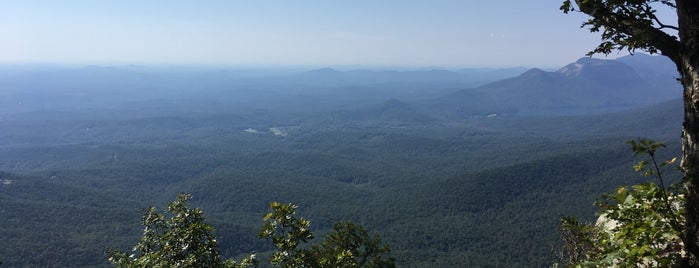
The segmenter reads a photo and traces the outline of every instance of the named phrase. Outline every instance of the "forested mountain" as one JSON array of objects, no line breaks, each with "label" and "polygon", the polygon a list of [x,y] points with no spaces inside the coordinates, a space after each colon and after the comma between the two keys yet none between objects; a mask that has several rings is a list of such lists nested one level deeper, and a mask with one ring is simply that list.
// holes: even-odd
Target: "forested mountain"
[{"label": "forested mountain", "polygon": [[[312,220],[311,228],[320,233],[327,232],[335,221],[352,220],[381,235],[401,267],[543,267],[555,261],[551,250],[557,243],[558,218],[567,214],[589,220],[594,217],[592,202],[606,191],[642,180],[631,169],[632,153],[623,142],[640,136],[669,142],[664,156],[679,155],[679,144],[675,143],[681,124],[682,104],[656,87],[664,83],[649,81],[639,70],[658,74],[658,79],[669,79],[657,70],[614,61],[583,59],[556,72],[531,70],[518,76],[472,88],[478,80],[408,82],[395,80],[405,73],[325,70],[306,72],[286,71],[259,73],[244,71],[176,68],[156,71],[143,67],[14,70],[1,72],[0,145],[0,260],[6,267],[107,267],[105,247],[127,249],[141,234],[139,222],[143,209],[152,204],[161,207],[181,192],[193,194],[192,205],[203,208],[216,233],[225,258],[272,249],[255,236],[268,202],[275,200],[299,204],[299,214]],[[320,81],[331,77],[387,77],[382,83],[351,83],[323,86]],[[300,81],[301,77],[319,72],[333,75]],[[460,77],[460,70],[439,74]],[[602,86],[615,77],[615,86]],[[638,95],[622,101],[625,93]]]},{"label": "forested mountain", "polygon": [[676,67],[672,61],[665,57],[656,57],[641,53],[638,54],[621,57],[617,59],[617,60],[630,66],[645,80],[658,87],[673,89],[675,91],[665,92],[665,94],[681,94],[681,87],[677,86],[680,81],[676,80],[680,77]]},{"label": "forested mountain", "polygon": [[[516,77],[495,82],[473,89],[464,89],[435,100],[431,105],[440,111],[445,109],[463,116],[468,115],[506,114],[523,115],[568,115],[600,113],[641,107],[667,100],[680,97],[681,86],[677,83],[668,83],[677,72],[672,73],[661,65],[656,65],[654,60],[625,60],[636,67],[635,69],[619,60],[604,60],[588,58],[582,58],[554,72],[549,72],[534,68]],[[660,57],[640,56],[654,59]],[[642,71],[643,78],[636,70]],[[644,66],[660,66],[658,67],[642,67]]]}]

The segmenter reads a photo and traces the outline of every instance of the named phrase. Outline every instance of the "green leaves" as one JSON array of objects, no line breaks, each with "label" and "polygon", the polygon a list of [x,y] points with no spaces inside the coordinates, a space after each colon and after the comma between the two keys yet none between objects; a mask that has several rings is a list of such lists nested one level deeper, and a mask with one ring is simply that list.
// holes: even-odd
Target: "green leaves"
[{"label": "green leaves", "polygon": [[250,255],[238,264],[231,260],[222,260],[213,227],[206,223],[202,211],[198,208],[188,209],[188,201],[192,195],[180,194],[175,201],[171,202],[165,212],[168,216],[158,213],[153,206],[148,208],[143,218],[143,235],[138,244],[133,247],[130,255],[117,250],[108,250],[109,260],[118,267],[237,267],[250,267],[255,265],[254,255]]},{"label": "green leaves", "polygon": [[[684,202],[683,195],[670,195],[669,200],[673,205],[669,211],[665,205],[661,189],[653,183],[645,183],[627,187],[619,187],[614,194],[606,195],[603,202],[599,202],[600,208],[599,218],[595,224],[583,224],[572,218],[563,218],[561,222],[561,230],[565,256],[560,260],[575,267],[608,267],[612,266],[627,267],[636,267],[643,264],[658,267],[668,267],[675,263],[682,255],[682,229],[684,222],[683,212],[679,204]],[[680,222],[677,227],[671,222]]]},{"label": "green leaves", "polygon": [[364,227],[348,222],[340,222],[335,224],[332,231],[320,243],[305,247],[299,247],[313,238],[309,228],[311,222],[303,218],[295,218],[296,205],[290,204],[284,204],[273,202],[269,204],[270,210],[263,218],[265,222],[259,232],[259,236],[264,239],[269,239],[274,243],[276,250],[272,255],[271,261],[273,265],[286,268],[301,267],[339,268],[346,267],[368,267],[372,268],[395,267],[394,260],[387,255],[391,252],[388,245],[382,243],[378,235],[372,236]]},{"label": "green leaves", "polygon": [[378,235],[372,236],[364,227],[348,222],[339,222],[334,225],[332,230],[319,245],[314,245],[312,248],[314,255],[319,256],[318,261],[322,267],[370,267],[374,268],[385,267],[395,267],[394,260],[386,255],[390,254],[390,249],[387,244],[382,244],[381,239]]},{"label": "green leaves", "polygon": [[685,221],[682,205],[685,201],[683,194],[667,192],[663,184],[661,168],[675,162],[676,158],[663,162],[659,165],[655,158],[656,150],[666,146],[662,143],[646,139],[629,140],[634,156],[647,155],[649,160],[643,160],[634,166],[635,170],[646,176],[655,176],[659,178],[660,184],[648,182],[634,185],[630,187],[624,186],[618,187],[612,194],[605,194],[602,200],[595,203],[600,207],[599,218],[594,225],[582,224],[571,218],[564,218],[561,223],[564,256],[569,256],[561,259],[564,263],[577,267],[635,267],[639,266],[668,267],[676,263],[682,256],[683,243],[682,238]]},{"label": "green leaves", "polygon": [[591,51],[586,55],[590,56],[597,53],[608,54],[616,50],[627,50],[632,53],[638,48],[652,54],[662,52],[666,55],[672,55],[676,53],[678,43],[677,38],[665,32],[667,30],[677,30],[678,28],[660,21],[656,14],[655,6],[659,3],[663,6],[671,8],[676,8],[672,1],[646,0],[576,0],[574,6],[572,1],[567,0],[562,3],[560,9],[565,13],[577,11],[587,14],[591,17],[582,23],[581,27],[589,27],[590,32],[602,32],[601,41],[597,48]]},{"label": "green leaves", "polygon": [[[388,245],[382,243],[378,235],[372,236],[364,227],[348,222],[336,223],[332,230],[320,244],[305,246],[313,237],[309,229],[311,221],[295,216],[297,206],[293,204],[283,204],[276,201],[269,204],[270,211],[263,216],[264,223],[258,234],[260,238],[271,240],[275,248],[270,260],[273,265],[286,268],[303,267],[335,268],[348,267],[390,268],[395,266],[393,258],[388,257],[390,250]],[[143,218],[144,232],[139,242],[128,255],[118,250],[109,250],[109,260],[118,267],[215,267],[235,268],[254,267],[258,264],[253,253],[238,263],[232,260],[222,260],[213,228],[206,223],[200,208],[189,209],[187,203],[191,196],[187,194],[180,194],[175,201],[170,203],[166,212],[171,215],[158,214],[154,207],[148,208]]]},{"label": "green leaves", "polygon": [[269,204],[270,211],[263,216],[264,223],[258,234],[260,238],[271,240],[277,250],[272,255],[271,261],[273,265],[284,267],[308,267],[304,264],[308,262],[310,255],[307,250],[298,248],[302,243],[306,243],[313,237],[309,229],[310,221],[303,218],[298,218],[294,217],[297,206],[292,204],[282,204],[277,202],[273,202]]},{"label": "green leaves", "polygon": [[567,0],[563,2],[560,8],[560,10],[567,14],[572,11],[574,11],[574,9],[570,0]]},{"label": "green leaves", "polygon": [[644,138],[639,138],[636,140],[627,141],[626,143],[632,146],[632,151],[634,156],[643,155],[648,155],[654,158],[657,149],[666,147],[665,143],[660,142],[656,142],[652,140]]},{"label": "green leaves", "polygon": [[[600,215],[606,216],[606,221],[614,223],[612,228],[606,229],[600,227],[600,232],[608,232],[614,239],[611,247],[604,249],[608,252],[616,252],[621,259],[628,263],[641,263],[650,261],[667,265],[674,262],[680,257],[682,228],[684,220],[680,204],[685,201],[681,195],[672,195],[666,196],[661,188],[651,182],[632,186],[628,195],[620,196],[613,196],[612,199],[615,204],[606,206]],[[670,207],[666,206],[666,200],[670,203]],[[624,202],[616,202],[623,198]],[[677,226],[673,222],[680,222]]]},{"label": "green leaves", "polygon": [[595,244],[598,239],[598,235],[596,229],[591,225],[582,223],[572,217],[565,217],[561,219],[560,226],[562,249],[558,252],[558,257],[562,262],[567,264],[580,263],[589,259],[595,258],[599,253]]}]

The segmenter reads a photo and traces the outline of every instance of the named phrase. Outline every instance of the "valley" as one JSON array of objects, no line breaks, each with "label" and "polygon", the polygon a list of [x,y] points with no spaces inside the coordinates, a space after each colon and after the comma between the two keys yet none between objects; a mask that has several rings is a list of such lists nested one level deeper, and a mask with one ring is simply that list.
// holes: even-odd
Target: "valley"
[{"label": "valley", "polygon": [[[25,72],[0,74],[0,182],[0,248],[0,258],[6,266],[109,267],[104,250],[110,248],[128,249],[141,236],[139,223],[144,209],[153,204],[160,208],[182,191],[193,195],[192,204],[203,209],[208,221],[215,227],[224,257],[232,257],[272,249],[256,237],[266,206],[271,200],[299,204],[299,215],[311,219],[311,228],[323,234],[337,221],[352,220],[381,235],[390,246],[399,267],[544,267],[554,262],[560,216],[574,216],[590,221],[595,219],[593,201],[618,186],[645,180],[632,170],[633,156],[625,142],[641,136],[668,143],[662,158],[680,155],[679,135],[683,116],[679,85],[672,85],[672,72],[655,57],[639,55],[614,61],[585,58],[557,71],[511,69],[440,71],[337,71],[328,68],[305,72],[285,72],[255,76],[243,71],[89,67],[57,70],[40,68]],[[680,174],[669,175],[676,182]]]}]

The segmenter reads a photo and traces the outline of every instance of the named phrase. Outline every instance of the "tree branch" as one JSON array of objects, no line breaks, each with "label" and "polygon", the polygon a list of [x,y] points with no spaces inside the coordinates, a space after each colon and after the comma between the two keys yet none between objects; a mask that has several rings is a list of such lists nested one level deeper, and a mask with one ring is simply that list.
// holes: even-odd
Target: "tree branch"
[{"label": "tree branch", "polygon": [[[578,6],[580,11],[591,16],[597,20],[603,21],[604,27],[610,28],[629,36],[643,36],[643,42],[649,47],[658,49],[662,54],[667,56],[675,62],[679,62],[679,52],[681,44],[676,38],[662,31],[662,28],[676,29],[678,27],[665,25],[659,22],[652,13],[648,17],[654,20],[660,24],[660,28],[656,28],[650,23],[646,24],[638,23],[644,19],[635,17],[629,9],[623,10],[630,14],[624,14],[621,12],[614,12],[601,1],[592,1],[574,0]],[[623,5],[621,8],[624,9]]]},{"label": "tree branch", "polygon": [[672,29],[678,31],[679,31],[679,27],[676,26],[663,24],[655,14],[651,12],[647,12],[646,10],[646,15],[653,19],[660,27],[655,29]]}]

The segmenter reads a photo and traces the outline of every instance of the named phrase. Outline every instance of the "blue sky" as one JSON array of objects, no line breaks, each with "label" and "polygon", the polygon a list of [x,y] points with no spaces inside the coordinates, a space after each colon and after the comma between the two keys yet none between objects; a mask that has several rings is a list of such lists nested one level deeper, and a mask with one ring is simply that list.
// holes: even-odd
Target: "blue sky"
[{"label": "blue sky", "polygon": [[11,1],[0,0],[0,63],[19,63],[215,64],[234,65],[309,65],[322,66],[345,65],[470,67],[504,67],[509,66],[554,67],[575,61],[598,43],[599,36],[579,27],[584,18],[581,14],[564,15],[558,9],[562,0],[509,1],[475,0],[345,0],[249,0],[245,1],[161,0]]}]

